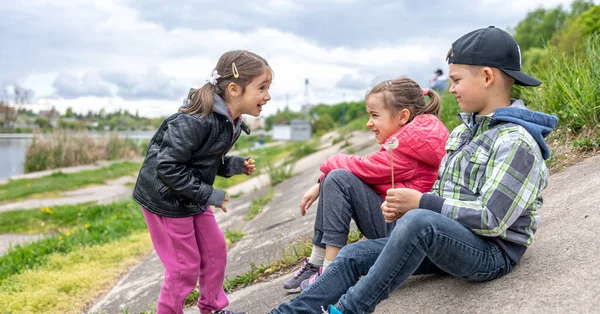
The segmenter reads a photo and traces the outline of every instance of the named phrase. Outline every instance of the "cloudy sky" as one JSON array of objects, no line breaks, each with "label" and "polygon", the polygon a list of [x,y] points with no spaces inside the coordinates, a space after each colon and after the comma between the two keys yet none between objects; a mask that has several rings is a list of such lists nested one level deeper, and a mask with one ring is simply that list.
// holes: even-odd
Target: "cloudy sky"
[{"label": "cloudy sky", "polygon": [[35,96],[28,107],[36,111],[55,107],[62,112],[69,106],[76,112],[98,111],[101,107],[111,111],[121,108],[147,116],[155,117],[175,112],[189,88],[201,86],[223,52],[234,49],[245,49],[258,53],[267,59],[275,73],[271,91],[273,99],[264,109],[263,114],[271,114],[287,105],[296,111],[304,101],[304,79],[309,78],[309,102],[334,104],[344,100],[359,100],[372,83],[378,79],[406,75],[425,85],[436,68],[448,69],[443,59],[452,42],[467,31],[491,25],[502,28],[514,27],[528,12],[541,6],[548,8],[561,4],[567,5],[572,1],[554,0],[457,0],[452,1],[364,0],[264,0],[165,0],[43,1],[0,1],[0,85],[8,88],[15,83],[34,90]]}]

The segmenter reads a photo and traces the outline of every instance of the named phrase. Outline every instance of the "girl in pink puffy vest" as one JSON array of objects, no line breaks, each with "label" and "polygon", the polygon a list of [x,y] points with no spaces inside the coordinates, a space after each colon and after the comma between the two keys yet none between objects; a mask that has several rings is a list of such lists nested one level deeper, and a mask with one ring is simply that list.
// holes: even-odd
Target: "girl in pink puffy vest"
[{"label": "girl in pink puffy vest", "polygon": [[[314,281],[333,260],[340,250],[347,242],[351,220],[354,219],[360,231],[369,239],[388,237],[395,224],[386,222],[380,207],[384,200],[388,189],[392,188],[392,177],[396,188],[409,188],[424,192],[430,191],[437,177],[438,167],[445,153],[445,144],[449,135],[448,130],[438,118],[440,110],[440,98],[435,91],[420,88],[418,84],[409,78],[404,77],[385,81],[374,87],[366,96],[366,108],[370,118],[366,125],[374,134],[377,143],[382,145],[380,150],[364,157],[339,153],[329,157],[321,166],[322,175],[318,183],[306,192],[302,199],[300,206],[302,216],[317,198],[319,198],[313,238],[313,248],[311,257],[306,259],[301,267],[292,278],[284,283],[284,289],[291,293],[303,290]],[[426,103],[426,95],[430,99]]]}]

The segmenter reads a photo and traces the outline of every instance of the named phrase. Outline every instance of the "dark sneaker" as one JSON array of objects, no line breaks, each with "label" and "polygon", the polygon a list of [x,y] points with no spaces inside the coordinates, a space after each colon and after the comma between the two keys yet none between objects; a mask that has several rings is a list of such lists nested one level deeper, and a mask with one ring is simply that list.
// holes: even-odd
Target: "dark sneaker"
[{"label": "dark sneaker", "polygon": [[213,314],[249,314],[246,312],[236,312],[225,310],[220,310],[218,311],[212,311]]},{"label": "dark sneaker", "polygon": [[309,262],[309,258],[306,258],[303,264],[300,268],[291,279],[287,280],[284,284],[284,288],[287,292],[292,293],[296,293],[301,291],[300,286],[303,281],[309,278],[314,274],[318,272],[319,266],[314,265]]},{"label": "dark sneaker", "polygon": [[314,283],[322,273],[323,271],[323,267],[320,267],[316,273],[315,273],[307,279],[301,282],[300,287],[300,291],[304,291],[307,287]]}]

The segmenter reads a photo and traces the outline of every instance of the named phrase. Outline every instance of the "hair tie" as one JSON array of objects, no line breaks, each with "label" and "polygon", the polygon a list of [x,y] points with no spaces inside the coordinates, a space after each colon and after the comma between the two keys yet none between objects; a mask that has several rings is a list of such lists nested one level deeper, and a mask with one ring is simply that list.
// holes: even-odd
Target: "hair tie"
[{"label": "hair tie", "polygon": [[429,94],[429,89],[425,88],[423,88],[422,91],[422,95],[424,96],[428,96]]},{"label": "hair tie", "polygon": [[239,73],[236,66],[234,62],[232,62],[232,73],[234,77],[234,78],[238,78],[239,77]]},{"label": "hair tie", "polygon": [[206,81],[214,86],[217,84],[217,79],[221,77],[218,73],[216,69],[215,69],[212,74],[212,75],[207,78]]}]

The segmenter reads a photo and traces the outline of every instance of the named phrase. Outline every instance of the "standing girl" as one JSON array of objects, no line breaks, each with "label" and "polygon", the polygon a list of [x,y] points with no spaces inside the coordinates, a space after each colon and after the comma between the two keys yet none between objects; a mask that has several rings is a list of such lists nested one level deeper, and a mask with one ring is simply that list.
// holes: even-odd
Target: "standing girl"
[{"label": "standing girl", "polygon": [[[284,289],[290,292],[297,292],[304,289],[318,278],[347,242],[351,220],[354,219],[360,231],[369,239],[388,237],[396,222],[389,223],[385,220],[380,207],[384,200],[388,189],[392,187],[407,187],[423,192],[429,191],[436,179],[439,165],[445,153],[445,144],[449,134],[447,129],[439,119],[440,101],[438,94],[434,90],[421,89],[417,83],[405,77],[393,80],[384,81],[373,88],[366,96],[366,108],[370,118],[366,126],[374,132],[377,143],[384,146],[378,151],[366,157],[342,154],[337,154],[330,157],[321,165],[322,176],[318,183],[306,192],[301,201],[300,207],[302,216],[321,193],[318,204],[314,229],[312,253],[293,277],[284,283]],[[387,142],[393,142],[395,147],[388,147]],[[425,96],[429,96],[429,103],[425,102]]]},{"label": "standing girl", "polygon": [[254,160],[226,154],[239,137],[242,129],[249,135],[250,131],[241,118],[242,113],[258,117],[263,107],[271,98],[269,92],[272,76],[271,68],[265,59],[249,51],[229,51],[221,56],[213,72],[203,87],[190,91],[187,107],[182,108],[164,121],[150,142],[147,155],[141,168],[133,194],[134,199],[141,205],[154,247],[165,268],[165,277],[157,304],[157,313],[183,313],[184,300],[199,283],[200,293],[198,304],[201,313],[235,314],[224,309],[229,303],[223,287],[226,264],[226,246],[224,236],[215,219],[211,206],[227,211],[224,203],[228,200],[224,191],[212,187],[216,175],[227,177],[244,173],[250,176],[255,170]]}]

